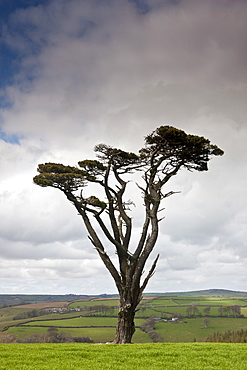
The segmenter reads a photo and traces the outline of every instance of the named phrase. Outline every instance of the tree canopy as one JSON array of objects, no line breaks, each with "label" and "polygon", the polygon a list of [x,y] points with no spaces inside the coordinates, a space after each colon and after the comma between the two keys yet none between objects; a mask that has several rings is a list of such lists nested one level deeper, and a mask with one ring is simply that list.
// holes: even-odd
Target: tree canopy
[{"label": "tree canopy", "polygon": [[[208,161],[214,156],[223,156],[223,151],[215,145],[211,144],[209,140],[199,136],[187,134],[182,130],[169,126],[161,126],[145,137],[145,145],[137,154],[102,144],[94,146],[97,159],[87,159],[78,162],[78,167],[52,163],[39,164],[38,169],[39,174],[34,177],[34,183],[43,187],[53,187],[61,190],[75,207],[82,218],[92,243],[98,252],[100,257],[113,278],[119,293],[120,299],[119,318],[115,340],[116,343],[129,343],[135,330],[134,323],[135,310],[142,298],[142,293],[155,270],[158,258],[154,260],[149,272],[143,277],[144,267],[154,247],[158,237],[159,223],[158,214],[162,200],[173,194],[173,190],[166,193],[163,189],[165,184],[183,168],[192,171],[208,171]],[[140,237],[135,250],[131,252],[130,247],[133,223],[130,213],[131,201],[125,199],[126,189],[129,182],[129,175],[140,172],[140,181],[137,185],[143,195],[145,216]],[[104,242],[97,232],[92,220],[96,220],[107,240],[114,246],[118,259],[118,266],[114,265],[105,248]],[[87,197],[83,189],[92,184],[98,185],[100,192]],[[102,199],[102,191],[104,195]]]}]

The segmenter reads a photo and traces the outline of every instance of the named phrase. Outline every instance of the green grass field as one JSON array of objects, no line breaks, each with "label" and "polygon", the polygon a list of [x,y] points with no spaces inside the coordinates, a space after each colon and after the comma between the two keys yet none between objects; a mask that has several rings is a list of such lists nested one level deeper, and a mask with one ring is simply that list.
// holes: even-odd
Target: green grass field
[{"label": "green grass field", "polygon": [[152,370],[209,370],[220,369],[243,370],[247,369],[247,363],[246,344],[218,344],[214,343],[168,344],[146,344],[112,345],[73,344],[0,344],[0,370],[7,370],[67,370],[71,369],[76,370],[119,370],[128,369],[141,370],[145,369]]},{"label": "green grass field", "polygon": [[[167,322],[156,323],[154,328],[164,342],[179,343],[184,342],[205,341],[208,336],[212,335],[216,332],[235,331],[247,328],[247,297],[178,297],[160,296],[155,298],[143,299],[136,314],[135,325],[140,326],[143,322],[151,316],[158,318],[169,318],[182,315],[180,322],[176,324]],[[28,312],[34,307],[29,305],[0,308],[0,342],[2,335],[12,334],[21,339],[34,334],[40,334],[46,332],[49,326],[54,326],[59,327],[59,331],[63,331],[68,333],[72,336],[88,336],[95,342],[108,342],[114,340],[116,321],[117,323],[118,299],[97,299],[99,300],[78,301],[70,303],[65,301],[63,306],[71,308],[76,308],[80,307],[82,311],[68,311],[65,313],[50,313],[44,316],[35,317],[27,319],[12,320],[14,316],[22,312]],[[227,307],[237,305],[241,306],[241,312],[246,318],[242,318],[220,317],[219,308],[223,306]],[[148,335],[137,328],[133,338],[133,343],[147,343],[153,342]],[[198,310],[197,313],[202,317],[188,317],[188,313],[187,308],[195,304]],[[205,314],[204,309],[210,306],[211,308],[207,316],[209,322],[206,327],[204,320]],[[2,331],[5,327],[9,327],[8,330]],[[32,325],[38,325],[42,327],[30,326]],[[109,306],[109,310],[104,308]]]},{"label": "green grass field", "polygon": [[[183,316],[187,316],[188,314],[186,310],[187,310],[188,306],[169,306],[167,307],[163,306],[159,306],[157,305],[155,309],[156,310],[151,310],[145,311],[144,310],[144,315],[148,317],[152,315],[163,317],[172,317],[177,315],[175,314],[179,314]],[[218,307],[210,306],[211,307],[210,312],[210,316],[218,316],[219,314]],[[205,306],[196,306],[198,310],[198,314],[202,316],[205,316],[205,311],[204,313]],[[143,314],[141,311],[140,315],[142,315]]]},{"label": "green grass field", "polygon": [[23,325],[36,325],[49,327],[50,326],[68,327],[69,326],[73,327],[88,326],[113,326],[115,327],[117,323],[117,318],[101,317],[79,317],[75,318],[68,319],[54,320],[45,320],[33,321]]},{"label": "green grass field", "polygon": [[[27,325],[12,327],[2,334],[12,334],[19,338],[24,338],[32,334],[38,334],[45,333],[49,326],[60,326],[59,331],[67,332],[72,336],[89,336],[95,343],[100,342],[109,342],[113,340],[115,335],[114,318],[94,318],[84,317],[82,318],[66,320],[42,321],[36,321],[31,323],[35,325],[42,325],[39,327],[32,327]],[[206,328],[202,318],[194,318],[177,323],[161,322],[155,324],[155,329],[158,333],[163,341],[163,342],[180,343],[182,342],[205,341],[208,336],[213,335],[214,332],[225,332],[229,330],[234,331],[242,329],[247,329],[247,319],[243,318],[209,318],[209,323]],[[133,343],[150,343],[151,341],[148,335],[137,328],[133,338]],[[108,325],[106,324],[114,326],[110,328],[101,326],[96,328],[89,327],[93,326]],[[144,321],[136,319],[136,325],[137,325]],[[79,328],[75,326],[89,326],[84,328]]]},{"label": "green grass field", "polygon": [[240,330],[242,328],[247,330],[247,319],[241,318],[209,318],[209,323],[207,327],[204,326],[203,318],[193,318],[186,320],[186,323],[182,322],[178,323],[168,323],[163,322],[155,324],[155,329],[158,333],[163,341],[164,342],[170,342],[175,343],[199,341],[205,341],[207,337],[217,331],[221,332],[225,332],[229,330],[234,331]]},{"label": "green grass field", "polygon": [[206,297],[202,297],[204,298],[199,297],[195,298],[196,297],[176,298],[168,298],[160,297],[153,300],[147,301],[148,306],[149,305],[153,305],[157,306],[158,305],[165,306],[184,305],[191,305],[193,304],[197,306],[203,306],[214,305],[218,306],[225,305],[234,305],[247,306],[247,299],[245,298],[240,299],[238,298],[228,298]]},{"label": "green grass field", "polygon": [[[21,339],[33,334],[41,334],[46,332],[48,328],[52,326],[59,327],[59,331],[68,332],[72,336],[86,336],[91,338],[95,343],[102,342],[109,342],[113,340],[115,335],[115,329],[117,322],[117,318],[101,317],[78,317],[78,318],[55,320],[45,320],[35,321],[29,322],[20,326],[10,327],[6,333],[14,335]],[[136,328],[136,331],[133,337],[133,342],[138,343],[150,343],[151,341],[148,335],[140,330],[141,329]],[[141,325],[144,320],[142,319],[136,319],[136,326]],[[97,327],[90,327],[92,326],[99,326]],[[113,326],[111,327],[104,327],[106,326]],[[31,325],[37,325],[35,327]]]},{"label": "green grass field", "polygon": [[[89,337],[96,343],[103,343],[110,342],[114,339],[116,331],[114,327],[112,328],[107,328],[99,327],[97,328],[65,328],[59,329],[59,332],[69,333],[71,336],[76,337],[82,336]],[[37,334],[42,334],[47,332],[47,328],[43,327],[11,327],[6,333],[12,335],[14,335],[19,338],[22,339],[30,335]],[[151,343],[151,339],[148,335],[137,328],[133,336],[133,343]]]},{"label": "green grass field", "polygon": [[168,297],[169,298],[165,298],[161,297],[159,298],[157,298],[149,301],[147,300],[142,302],[143,304],[155,306],[157,305],[168,306],[166,307],[170,306],[174,306],[176,304],[173,299]]},{"label": "green grass field", "polygon": [[206,305],[204,306],[213,305],[217,306],[226,305],[230,306],[233,305],[241,305],[239,306],[247,305],[247,303],[246,299],[234,299],[222,298],[220,299],[212,297],[207,297],[209,298],[200,299],[202,298],[192,299],[194,298],[187,299],[189,298],[183,299],[184,298],[174,299],[173,301],[178,304],[183,305],[193,305],[191,304],[198,305]]},{"label": "green grass field", "polygon": [[[27,326],[31,325],[48,326],[68,327],[93,326],[112,326],[116,327],[117,323],[117,318],[107,317],[80,317],[68,319],[54,320],[42,320],[29,322],[23,325],[27,325]],[[143,322],[145,320],[141,319],[136,319],[135,322],[136,326],[140,326]]]},{"label": "green grass field", "polygon": [[82,301],[78,301],[70,303],[69,306],[71,308],[75,307],[79,307],[81,308],[93,306],[97,305],[112,306],[119,306],[119,300],[117,299],[96,299],[98,300]]}]

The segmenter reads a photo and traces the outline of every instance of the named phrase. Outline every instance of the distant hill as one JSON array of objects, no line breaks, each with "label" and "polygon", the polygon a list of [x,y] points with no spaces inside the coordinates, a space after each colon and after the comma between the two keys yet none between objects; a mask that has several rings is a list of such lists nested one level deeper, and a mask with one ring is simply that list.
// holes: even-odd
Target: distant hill
[{"label": "distant hill", "polygon": [[18,294],[14,295],[8,294],[0,294],[0,306],[5,305],[21,305],[33,303],[51,302],[70,301],[79,300],[83,300],[83,299],[87,300],[95,298],[100,296],[78,295],[73,294],[61,295],[38,295]]},{"label": "distant hill", "polygon": [[[21,305],[33,303],[52,302],[59,302],[64,301],[69,302],[77,300],[87,300],[96,299],[103,298],[101,299],[112,298],[118,298],[117,294],[86,295],[77,295],[73,294],[61,295],[38,295],[18,294],[14,295],[8,294],[0,294],[0,306],[8,305],[7,306]],[[211,296],[214,297],[247,297],[247,292],[227,290],[223,289],[207,289],[209,290],[204,290],[181,292],[152,293],[145,293],[143,297],[166,296],[189,297]]]},{"label": "distant hill", "polygon": [[200,297],[204,296],[219,297],[245,297],[247,296],[247,292],[221,289],[209,289],[207,290],[190,291],[184,292],[177,292],[157,293],[148,293],[148,295],[159,296],[171,296],[190,297]]}]

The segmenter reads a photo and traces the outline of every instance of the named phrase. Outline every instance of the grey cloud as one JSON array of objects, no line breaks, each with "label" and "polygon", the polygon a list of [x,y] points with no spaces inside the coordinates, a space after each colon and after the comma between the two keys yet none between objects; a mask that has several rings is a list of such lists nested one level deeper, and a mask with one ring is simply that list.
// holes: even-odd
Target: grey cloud
[{"label": "grey cloud", "polygon": [[71,279],[78,279],[89,278],[98,274],[104,269],[100,260],[92,260],[85,259],[78,262],[78,261],[68,259],[66,260],[61,260],[59,259],[55,260],[43,259],[38,261],[36,260],[27,260],[23,259],[22,261],[11,261],[0,264],[1,268],[1,278],[5,279],[8,278],[17,278],[16,273],[18,270],[18,278],[23,279],[36,279],[48,280]]},{"label": "grey cloud", "polygon": [[187,252],[182,255],[181,255],[174,257],[169,257],[168,260],[168,264],[170,268],[170,269],[175,271],[177,270],[181,271],[186,270],[194,270],[198,264],[196,259],[195,256],[191,256],[188,250]]},{"label": "grey cloud", "polygon": [[[227,58],[220,54],[218,59],[209,52],[205,45],[220,38],[218,42],[227,53],[232,52],[236,58],[242,58],[244,67],[244,50],[241,45],[244,25],[240,22],[231,28],[225,19],[233,21],[232,8],[225,7],[222,15],[222,8],[208,6],[201,5],[194,8],[196,15],[192,12],[190,2],[174,7],[161,9],[158,13],[154,11],[144,16],[138,17],[129,9],[121,12],[127,6],[122,2],[111,9],[96,7],[93,13],[91,7],[83,7],[75,0],[66,8],[54,1],[45,11],[58,12],[58,22],[72,24],[70,13],[83,13],[94,19],[99,24],[90,42],[84,40],[67,39],[65,31],[58,32],[56,27],[49,29],[51,39],[56,34],[57,40],[53,48],[46,49],[32,61],[43,72],[31,85],[25,102],[28,115],[24,115],[22,125],[27,122],[21,129],[38,131],[33,125],[32,129],[28,123],[32,118],[30,107],[36,105],[35,115],[44,116],[43,124],[49,124],[54,114],[64,113],[53,122],[54,135],[59,127],[69,134],[66,128],[73,119],[80,134],[80,121],[99,122],[99,116],[109,115],[109,107],[114,112],[126,107],[136,94],[143,86],[160,80],[170,93],[156,92],[156,98],[154,92],[150,92],[151,98],[146,99],[151,103],[146,117],[152,116],[152,111],[161,111],[156,107],[157,98],[161,105],[166,103],[175,121],[179,121],[186,112],[190,115],[204,107],[210,111],[211,104],[230,89],[231,83],[230,71],[221,78],[227,88],[222,90],[222,83],[218,82],[215,91],[215,78],[213,74],[217,72],[217,78],[222,72],[222,66],[217,67],[218,60],[229,63]],[[236,81],[236,76],[233,80],[236,109],[241,101],[246,101],[241,96],[241,81]],[[18,91],[9,91],[15,102],[15,109],[19,111],[18,103],[19,95]],[[203,93],[198,105],[198,85],[210,88]],[[42,22],[27,12],[26,17],[36,23],[38,30]],[[243,17],[241,7],[237,1],[234,9],[239,18]],[[139,110],[135,108],[135,113],[145,111],[145,97],[141,96],[142,105]],[[228,43],[232,38],[241,40],[237,43]],[[191,110],[187,104],[189,95],[191,96]],[[175,102],[182,109],[172,109]],[[77,17],[72,21],[75,25],[80,22]],[[162,119],[168,115],[164,109],[162,113]],[[65,9],[73,9],[68,15]],[[103,34],[109,35],[105,39],[101,39]],[[176,119],[176,113],[180,111],[181,115]],[[192,84],[190,91],[185,85]],[[44,12],[39,7],[35,12]],[[223,103],[225,110],[230,105]],[[7,118],[11,127],[11,117]],[[22,106],[22,115],[26,108]],[[52,134],[51,126],[48,134]],[[241,68],[237,68],[241,75]],[[114,123],[119,129],[119,124]],[[177,88],[173,88],[174,83]]]},{"label": "grey cloud", "polygon": [[[4,217],[1,223],[1,233],[4,237],[8,236],[10,240],[31,241],[35,243],[46,243],[50,241],[74,239],[82,237],[81,226],[81,222],[71,205],[66,202],[63,198],[58,195],[48,191],[47,194],[40,194],[38,190],[32,189],[33,185],[21,190],[12,190],[8,195],[5,202],[3,202],[3,208],[5,212]],[[15,217],[12,216],[15,209]],[[67,215],[67,223],[64,222]],[[31,174],[30,181],[31,183]]]},{"label": "grey cloud", "polygon": [[1,258],[11,260],[39,260],[46,259],[55,260],[59,257],[61,260],[65,260],[69,259],[74,260],[87,260],[94,259],[97,255],[95,250],[91,246],[88,242],[82,239],[78,240],[71,240],[62,242],[60,241],[52,241],[52,240],[48,243],[39,244],[35,244],[25,241],[15,241],[8,239],[0,238],[0,254]]}]

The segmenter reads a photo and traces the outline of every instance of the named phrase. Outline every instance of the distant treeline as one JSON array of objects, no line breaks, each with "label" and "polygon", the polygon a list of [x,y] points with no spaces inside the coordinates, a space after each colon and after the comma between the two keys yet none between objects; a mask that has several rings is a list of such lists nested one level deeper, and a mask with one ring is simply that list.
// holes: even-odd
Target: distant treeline
[{"label": "distant treeline", "polygon": [[45,315],[49,313],[50,312],[46,309],[45,311],[44,309],[42,310],[33,309],[33,310],[25,312],[22,312],[18,314],[13,317],[13,320],[18,320],[23,319],[32,318]]},{"label": "distant treeline", "polygon": [[141,330],[148,334],[150,338],[151,338],[154,343],[161,343],[163,342],[157,331],[156,332],[154,328],[155,324],[155,318],[152,316],[149,318],[140,326]]},{"label": "distant treeline", "polygon": [[210,342],[227,343],[247,343],[247,329],[243,329],[236,331],[232,331],[228,330],[227,332],[223,333],[217,332],[210,336],[206,339],[206,342]]},{"label": "distant treeline", "polygon": [[50,327],[47,331],[46,333],[40,334],[33,334],[29,336],[22,339],[16,338],[16,336],[11,334],[7,334],[0,336],[0,343],[72,343],[76,342],[85,343],[94,343],[92,339],[88,337],[82,337],[84,336],[76,337],[72,337],[69,333],[65,332],[58,332],[58,329],[55,327]]},{"label": "distant treeline", "polygon": [[[241,306],[237,305],[222,305],[218,307],[218,312],[220,317],[244,317],[244,316],[241,312]],[[187,317],[198,317],[202,316],[202,315],[197,307],[201,308],[203,306],[197,306],[194,304],[187,306],[186,311]],[[203,314],[206,316],[214,316],[209,314],[212,308],[212,305],[208,306],[206,306],[203,310]],[[182,316],[181,314],[177,314],[178,316]]]}]

